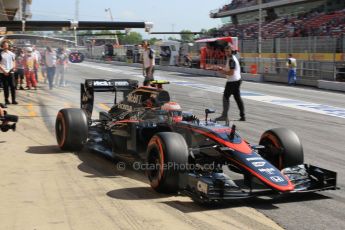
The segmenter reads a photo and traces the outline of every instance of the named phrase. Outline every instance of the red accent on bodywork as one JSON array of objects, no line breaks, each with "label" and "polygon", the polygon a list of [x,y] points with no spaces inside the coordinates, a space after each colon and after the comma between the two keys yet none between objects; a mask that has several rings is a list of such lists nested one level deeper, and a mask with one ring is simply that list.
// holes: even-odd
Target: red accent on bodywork
[{"label": "red accent on bodywork", "polygon": [[211,133],[206,132],[199,129],[197,129],[190,127],[181,127],[191,129],[195,132],[202,134],[212,139],[221,144],[237,151],[246,154],[251,154],[252,152],[252,150],[247,143],[242,140],[241,143],[237,144],[226,141],[218,137]]},{"label": "red accent on bodywork", "polygon": [[217,128],[211,129],[215,132],[218,133],[222,133],[231,132],[231,128],[227,127],[222,127],[224,128]]},{"label": "red accent on bodywork", "polygon": [[140,121],[138,120],[134,120],[126,119],[128,120],[124,120],[113,122],[114,124],[121,123],[137,123]]},{"label": "red accent on bodywork", "polygon": [[177,123],[182,121],[182,117],[180,116],[173,116],[172,118],[173,122],[176,122]]}]

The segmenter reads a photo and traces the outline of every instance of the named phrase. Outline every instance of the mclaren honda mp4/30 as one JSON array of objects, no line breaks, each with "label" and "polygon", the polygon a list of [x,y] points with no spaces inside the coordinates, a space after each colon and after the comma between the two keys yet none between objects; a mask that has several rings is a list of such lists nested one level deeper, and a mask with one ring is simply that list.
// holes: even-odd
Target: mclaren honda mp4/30
[{"label": "mclaren honda mp4/30", "polygon": [[[162,85],[169,82],[159,81],[152,81],[150,86],[138,87],[138,81],[124,79],[102,80],[94,80],[90,79],[81,84],[81,109],[74,108],[62,109],[58,112],[55,128],[57,141],[60,148],[66,151],[78,151],[85,147],[102,153],[115,159],[133,163],[140,163],[145,167],[151,187],[158,192],[171,193],[177,193],[187,195],[200,202],[208,202],[251,197],[262,195],[309,192],[337,189],[336,181],[338,176],[335,172],[304,163],[303,148],[297,135],[291,130],[284,128],[277,128],[269,130],[263,133],[258,145],[251,144],[241,137],[233,124],[220,124],[208,118],[209,114],[215,111],[210,109],[205,109],[206,119],[201,120],[192,114],[183,112],[178,103],[170,101],[169,91],[164,90]],[[113,107],[108,111],[100,112],[97,120],[92,118],[95,92],[115,92]],[[121,101],[117,102],[117,97],[122,97]]]}]

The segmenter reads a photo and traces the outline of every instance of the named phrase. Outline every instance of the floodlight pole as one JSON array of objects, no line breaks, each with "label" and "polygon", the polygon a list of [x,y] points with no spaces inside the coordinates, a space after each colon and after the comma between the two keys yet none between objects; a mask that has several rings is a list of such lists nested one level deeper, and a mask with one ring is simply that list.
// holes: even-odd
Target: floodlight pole
[{"label": "floodlight pole", "polygon": [[23,20],[23,4],[22,0],[20,0],[19,3],[18,16],[19,14],[19,21]]},{"label": "floodlight pole", "polygon": [[[111,9],[110,8],[106,8],[105,11],[106,12],[110,13],[109,14],[109,16],[112,23],[114,20]],[[119,40],[118,37],[116,33],[116,30],[115,32],[115,36],[116,46],[120,45],[119,44]]]},{"label": "floodlight pole", "polygon": [[[74,21],[75,23],[79,21],[79,0],[75,0],[75,14]],[[77,36],[76,26],[75,26],[72,28],[74,31],[75,47],[77,47],[78,46],[77,41],[78,43]]]},{"label": "floodlight pole", "polygon": [[258,2],[259,6],[259,10],[258,31],[258,59],[257,72],[259,72],[261,68],[261,61],[262,45],[262,0],[259,0]]}]

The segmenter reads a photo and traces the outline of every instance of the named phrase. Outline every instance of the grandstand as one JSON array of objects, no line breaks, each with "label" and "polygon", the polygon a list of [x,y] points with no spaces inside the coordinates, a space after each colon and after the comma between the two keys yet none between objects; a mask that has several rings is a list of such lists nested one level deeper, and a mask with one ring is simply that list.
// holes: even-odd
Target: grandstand
[{"label": "grandstand", "polygon": [[258,38],[258,22],[259,16],[258,12],[261,7],[262,11],[262,38],[295,37],[318,36],[324,36],[328,35],[335,36],[340,36],[345,33],[345,1],[339,0],[261,0],[263,4],[258,4],[259,0],[234,0],[229,4],[223,6],[219,9],[211,11],[210,18],[228,18],[229,23],[224,24],[223,28],[220,28],[220,32],[227,35],[237,36],[241,39],[253,39]]}]

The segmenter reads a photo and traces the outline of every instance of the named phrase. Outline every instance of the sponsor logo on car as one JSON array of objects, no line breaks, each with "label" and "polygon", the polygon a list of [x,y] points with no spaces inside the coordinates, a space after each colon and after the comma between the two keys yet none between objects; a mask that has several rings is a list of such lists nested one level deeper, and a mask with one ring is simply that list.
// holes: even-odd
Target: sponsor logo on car
[{"label": "sponsor logo on car", "polygon": [[93,84],[93,86],[111,86],[111,83],[107,81],[94,81]]},{"label": "sponsor logo on car", "polygon": [[126,81],[114,81],[116,82],[109,81],[103,80],[105,81],[93,81],[93,86],[115,86],[122,87],[129,86],[129,83]]},{"label": "sponsor logo on car", "polygon": [[261,162],[252,162],[252,164],[256,167],[261,167],[265,165],[267,163],[263,161],[259,161]]},{"label": "sponsor logo on car", "polygon": [[122,109],[128,111],[132,111],[133,109],[133,107],[129,105],[125,104],[118,104],[118,109]]},{"label": "sponsor logo on car", "polygon": [[273,176],[269,178],[274,182],[279,183],[280,182],[284,182],[284,179],[282,177],[278,176]]},{"label": "sponsor logo on car", "polygon": [[261,168],[257,170],[260,170],[258,171],[265,173],[269,175],[273,175],[275,173],[275,169],[273,168]]},{"label": "sponsor logo on car", "polygon": [[248,161],[252,161],[263,160],[263,158],[259,157],[250,157],[245,159]]},{"label": "sponsor logo on car", "polygon": [[205,183],[201,181],[198,181],[197,184],[197,190],[205,194],[207,194],[208,190],[208,185]]},{"label": "sponsor logo on car", "polygon": [[129,94],[127,97],[127,101],[133,103],[140,104],[142,101],[141,102],[142,96],[143,95]]},{"label": "sponsor logo on car", "polygon": [[113,83],[115,84],[113,85],[118,86],[129,86],[129,83],[126,81],[118,81]]}]

